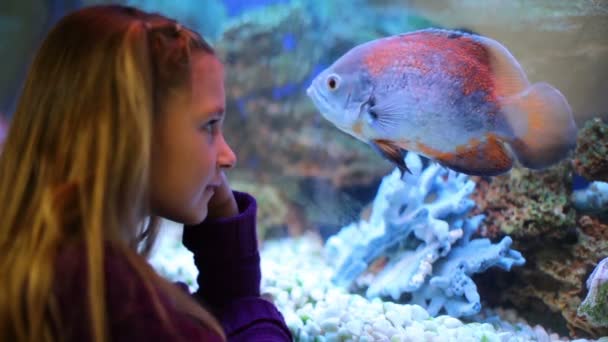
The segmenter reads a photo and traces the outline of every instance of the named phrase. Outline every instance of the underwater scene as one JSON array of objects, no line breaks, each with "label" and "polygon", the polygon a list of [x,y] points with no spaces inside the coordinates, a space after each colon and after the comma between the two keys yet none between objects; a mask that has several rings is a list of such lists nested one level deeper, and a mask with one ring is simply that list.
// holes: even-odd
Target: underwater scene
[{"label": "underwater scene", "polygon": [[[97,3],[123,3],[166,14],[199,32],[212,44],[226,67],[227,112],[224,127],[225,137],[239,158],[236,167],[227,174],[234,189],[251,193],[258,200],[258,233],[263,269],[262,292],[282,313],[296,341],[608,341],[608,0],[338,0],[174,0],[38,0],[4,0],[0,6],[0,52],[4,60],[0,74],[0,144],[8,129],[18,91],[33,53],[47,29],[67,11]],[[190,253],[181,244],[181,226],[167,221],[150,261],[162,275],[196,289],[197,272]]]}]

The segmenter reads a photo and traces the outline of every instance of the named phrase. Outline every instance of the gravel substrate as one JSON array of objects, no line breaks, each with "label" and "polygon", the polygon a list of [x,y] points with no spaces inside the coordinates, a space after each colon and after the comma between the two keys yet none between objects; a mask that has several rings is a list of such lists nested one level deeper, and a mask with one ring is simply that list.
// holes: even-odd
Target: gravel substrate
[{"label": "gravel substrate", "polygon": [[[467,323],[449,316],[430,317],[424,309],[417,305],[404,305],[381,301],[380,299],[369,300],[359,295],[351,294],[340,288],[334,287],[330,280],[334,271],[323,261],[321,244],[310,236],[297,239],[289,239],[265,242],[262,251],[262,267],[263,271],[262,290],[273,298],[275,303],[283,314],[297,341],[477,341],[487,342],[494,341],[570,341],[546,331],[542,326],[532,327],[517,319],[513,311],[485,311],[484,315],[489,323]],[[511,316],[513,324],[500,318]],[[608,342],[608,336],[596,341]],[[579,339],[572,341],[581,342],[590,340]]]},{"label": "gravel substrate", "polygon": [[[264,242],[261,254],[263,278],[261,291],[272,300],[283,314],[296,341],[426,341],[430,342],[457,341],[505,342],[534,341],[570,341],[565,338],[550,333],[540,326],[532,327],[516,317],[515,312],[499,310],[482,312],[486,322],[467,323],[449,316],[432,317],[419,305],[406,305],[384,302],[379,299],[369,300],[357,294],[351,294],[333,285],[330,280],[334,272],[322,257],[322,244],[313,237],[306,236],[296,239],[287,239]],[[192,262],[192,254],[181,245],[180,231],[170,226],[163,235],[150,261],[159,272],[170,279],[187,283],[195,291],[197,271]],[[596,342],[608,342],[608,337],[603,337]],[[579,339],[571,341],[580,342],[591,340]]]}]

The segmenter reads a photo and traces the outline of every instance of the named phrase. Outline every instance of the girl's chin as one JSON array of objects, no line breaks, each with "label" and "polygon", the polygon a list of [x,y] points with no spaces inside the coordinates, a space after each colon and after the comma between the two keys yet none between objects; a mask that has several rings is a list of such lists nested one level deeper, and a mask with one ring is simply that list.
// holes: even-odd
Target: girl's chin
[{"label": "girl's chin", "polygon": [[181,222],[185,225],[195,225],[199,224],[204,221],[207,216],[207,208],[205,205],[204,207],[200,209],[195,213],[194,213],[187,218],[183,220],[185,222]]},{"label": "girl's chin", "polygon": [[208,208],[209,202],[213,195],[214,195],[215,191],[212,187],[207,187],[200,198],[195,210],[188,215],[186,220],[182,220],[189,223],[184,222],[184,224],[189,225],[195,225],[202,222],[206,218],[208,214]]}]

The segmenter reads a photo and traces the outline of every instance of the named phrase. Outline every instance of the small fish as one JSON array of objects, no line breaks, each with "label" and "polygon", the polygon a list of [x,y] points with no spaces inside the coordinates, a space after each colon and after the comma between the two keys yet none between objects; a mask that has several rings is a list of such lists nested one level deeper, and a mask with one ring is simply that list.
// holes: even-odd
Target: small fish
[{"label": "small fish", "polygon": [[557,89],[544,82],[531,85],[519,64],[503,45],[487,37],[452,30],[426,29],[409,33],[374,40],[355,47],[342,56],[313,80],[306,92],[323,116],[341,130],[370,145],[404,172],[408,170],[403,157],[408,150],[420,154],[456,171],[472,175],[493,176],[508,172],[516,161],[527,168],[541,169],[554,164],[566,157],[576,144],[577,127],[567,100]]}]

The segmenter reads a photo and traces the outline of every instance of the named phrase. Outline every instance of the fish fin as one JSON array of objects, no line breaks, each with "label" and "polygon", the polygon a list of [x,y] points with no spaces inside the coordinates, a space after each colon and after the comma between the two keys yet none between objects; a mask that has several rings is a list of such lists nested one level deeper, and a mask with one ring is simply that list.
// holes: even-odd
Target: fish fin
[{"label": "fish fin", "polygon": [[523,166],[534,169],[542,169],[558,162],[565,157],[576,146],[577,128],[570,106],[565,98],[557,89],[546,83],[536,83],[522,92],[503,101],[503,112],[510,126],[514,136],[508,141],[518,160]]},{"label": "fish fin", "polygon": [[492,39],[481,36],[474,36],[476,41],[483,45],[488,53],[489,65],[494,77],[494,91],[497,97],[505,97],[516,94],[527,88],[530,84],[521,66],[511,53],[500,43]]},{"label": "fish fin", "polygon": [[374,140],[369,143],[377,152],[390,161],[395,164],[397,168],[401,171],[401,176],[403,176],[405,172],[411,173],[406,164],[404,158],[408,151],[391,141],[387,140]]},{"label": "fish fin", "polygon": [[393,92],[388,94],[376,95],[374,103],[368,110],[375,113],[376,118],[372,124],[380,134],[385,134],[390,136],[400,132],[394,132],[394,130],[398,130],[405,115],[415,104],[408,101],[408,97],[398,92]]},{"label": "fish fin", "polygon": [[455,171],[470,175],[487,176],[495,176],[506,172],[510,170],[513,164],[513,158],[502,142],[498,140],[496,136],[492,134],[487,134],[484,141],[472,141],[466,146],[457,148],[455,152],[449,153],[444,153],[436,159],[440,164]]}]

